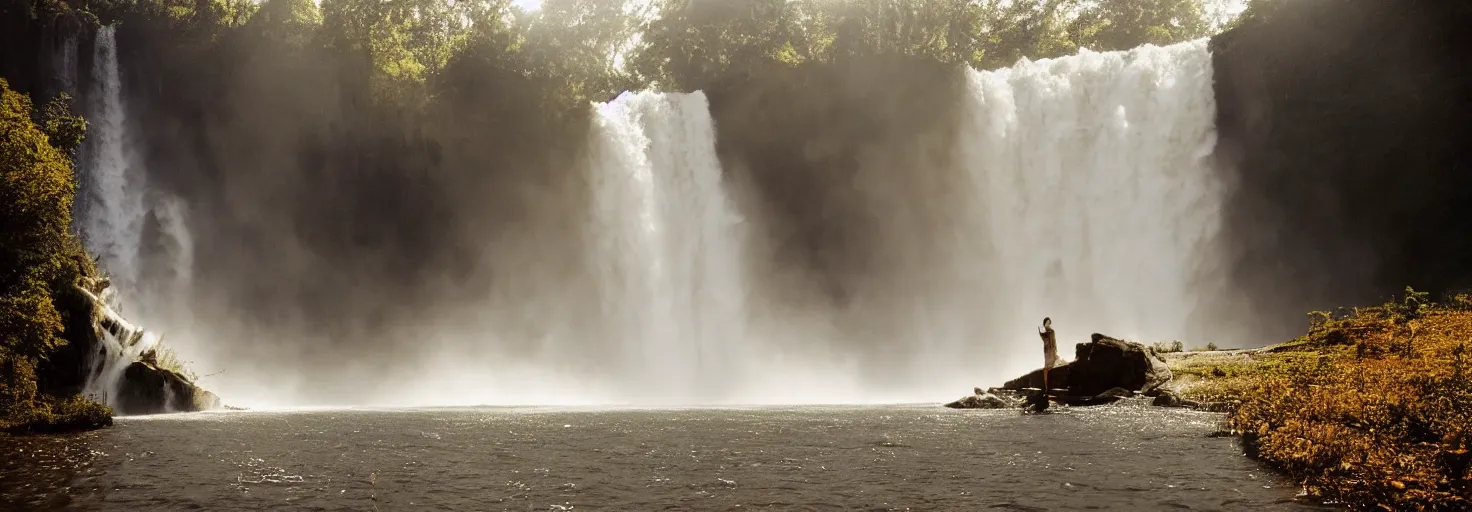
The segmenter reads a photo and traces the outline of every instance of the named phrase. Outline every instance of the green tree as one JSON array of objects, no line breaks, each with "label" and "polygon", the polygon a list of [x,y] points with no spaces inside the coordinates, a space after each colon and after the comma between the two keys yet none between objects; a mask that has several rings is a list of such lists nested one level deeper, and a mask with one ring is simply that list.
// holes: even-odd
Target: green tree
[{"label": "green tree", "polygon": [[300,49],[312,44],[317,30],[322,22],[322,16],[313,0],[268,0],[262,4],[246,24],[247,30],[257,37],[280,42],[296,49]]},{"label": "green tree", "polygon": [[88,124],[84,118],[73,114],[71,105],[72,97],[66,93],[61,93],[45,106],[42,117],[42,124],[44,131],[52,145],[68,156],[74,155],[84,139]]},{"label": "green tree", "polygon": [[799,32],[793,25],[793,18],[800,12],[801,4],[778,0],[675,0],[662,4],[658,17],[645,25],[641,45],[630,67],[646,82],[671,90],[703,89],[720,77],[732,73],[747,73],[773,63],[794,63],[798,60],[792,40],[794,34]]},{"label": "green tree", "polygon": [[[71,163],[64,152],[51,143],[46,130],[33,121],[33,108],[29,98],[10,89],[6,81],[0,78],[0,374],[0,418],[10,417],[16,411],[29,409],[36,391],[35,364],[64,344],[62,320],[53,300],[53,289],[69,284],[67,270],[75,271],[75,264],[67,257],[74,244],[68,231],[75,188]],[[44,117],[46,126],[63,138],[69,150],[79,143],[85,130],[85,123],[71,118],[64,110],[64,99],[47,107]]]},{"label": "green tree", "polygon": [[1048,0],[1040,2],[1003,2],[999,0],[989,0],[982,6],[980,30],[983,42],[980,46],[978,58],[972,60],[972,64],[984,70],[1010,66],[1023,58],[1050,58],[1068,54],[1077,50],[1077,44],[1069,38],[1064,28],[1069,10],[1077,0]]},{"label": "green tree", "polygon": [[[440,11],[427,6],[437,0],[323,0],[321,4],[324,43],[350,66],[362,66],[368,69],[374,97],[382,100],[390,97],[407,98],[419,96],[429,71],[436,68],[438,64],[431,59],[439,53],[433,50],[413,47],[417,35],[421,44],[428,39],[418,25],[423,20]],[[430,16],[421,17],[426,11]]]},{"label": "green tree", "polygon": [[525,45],[519,49],[533,76],[556,90],[555,96],[563,101],[580,104],[590,100],[602,101],[622,90],[638,87],[633,76],[625,70],[625,60],[631,51],[642,20],[648,17],[654,4],[616,0],[545,0],[538,12],[519,16],[523,21],[519,27],[524,36]]},{"label": "green tree", "polygon": [[1207,36],[1212,26],[1202,0],[1099,0],[1081,11],[1067,29],[1073,40],[1081,46],[1100,51],[1128,49],[1145,44],[1163,45]]}]

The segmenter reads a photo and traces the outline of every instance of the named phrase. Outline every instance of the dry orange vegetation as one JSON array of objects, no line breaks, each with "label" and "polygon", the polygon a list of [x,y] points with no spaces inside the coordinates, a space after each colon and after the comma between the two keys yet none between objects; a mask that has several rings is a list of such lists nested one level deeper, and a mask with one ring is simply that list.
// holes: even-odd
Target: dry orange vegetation
[{"label": "dry orange vegetation", "polygon": [[1225,379],[1241,382],[1244,377],[1255,382],[1249,387],[1231,386],[1243,401],[1229,420],[1251,454],[1299,479],[1311,496],[1361,509],[1412,510],[1472,510],[1472,481],[1468,481],[1472,457],[1472,378],[1467,347],[1472,341],[1472,301],[1462,295],[1442,305],[1429,304],[1424,295],[1409,290],[1405,299],[1378,307],[1361,309],[1340,320],[1319,312],[1308,335],[1257,354],[1250,365],[1237,366]]}]

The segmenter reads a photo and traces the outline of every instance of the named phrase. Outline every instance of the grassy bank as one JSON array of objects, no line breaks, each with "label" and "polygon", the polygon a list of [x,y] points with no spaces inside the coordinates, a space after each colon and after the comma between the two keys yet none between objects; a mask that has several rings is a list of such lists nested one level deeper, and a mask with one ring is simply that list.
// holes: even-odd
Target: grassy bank
[{"label": "grassy bank", "polygon": [[1233,430],[1241,435],[1248,453],[1300,480],[1310,496],[1363,509],[1412,510],[1466,510],[1472,507],[1472,481],[1468,481],[1472,455],[1472,369],[1468,368],[1467,346],[1472,339],[1472,297],[1458,296],[1436,305],[1408,288],[1405,298],[1380,306],[1346,311],[1339,315],[1312,313],[1310,332],[1294,340],[1264,349],[1173,354],[1168,357],[1183,396],[1196,400],[1240,402],[1228,419]]}]

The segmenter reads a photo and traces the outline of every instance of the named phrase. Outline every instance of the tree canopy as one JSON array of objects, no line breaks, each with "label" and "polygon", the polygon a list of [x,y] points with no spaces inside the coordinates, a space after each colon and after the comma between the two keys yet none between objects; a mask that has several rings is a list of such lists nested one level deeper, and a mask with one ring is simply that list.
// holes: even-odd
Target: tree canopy
[{"label": "tree canopy", "polygon": [[0,424],[19,413],[29,412],[36,393],[35,364],[66,343],[62,336],[63,320],[54,300],[56,290],[69,284],[76,274],[76,262],[71,259],[77,244],[68,231],[75,185],[68,153],[74,150],[85,134],[85,122],[71,115],[64,95],[37,112],[28,97],[11,90],[7,81],[0,77]]},{"label": "tree canopy", "polygon": [[504,0],[323,0],[319,6],[310,0],[150,0],[138,2],[96,2],[92,8],[111,18],[143,17],[189,37],[178,44],[201,48],[233,35],[297,50],[320,49],[372,73],[374,94],[421,98],[461,60],[495,61],[498,67],[537,80],[565,101],[600,101],[621,90],[636,88],[697,89],[723,76],[776,66],[843,62],[875,55],[902,55],[985,68],[1006,67],[1021,58],[1051,58],[1084,49],[1122,50],[1143,44],[1167,44],[1207,36],[1213,28],[1213,0],[1047,0],[1036,2],[987,0],[548,0],[529,13]]}]

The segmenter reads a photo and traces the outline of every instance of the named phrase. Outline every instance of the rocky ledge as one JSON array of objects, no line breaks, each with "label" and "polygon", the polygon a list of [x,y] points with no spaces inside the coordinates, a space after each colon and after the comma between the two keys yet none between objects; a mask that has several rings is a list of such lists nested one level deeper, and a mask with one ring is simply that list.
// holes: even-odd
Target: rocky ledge
[{"label": "rocky ledge", "polygon": [[220,399],[214,394],[197,386],[183,376],[173,371],[159,368],[147,362],[135,361],[124,370],[115,408],[119,414],[132,415],[155,414],[173,412],[190,412],[217,409],[221,407]]},{"label": "rocky ledge", "polygon": [[144,337],[144,331],[117,313],[104,298],[110,284],[108,279],[95,276],[84,276],[76,285],[77,292],[83,297],[92,324],[83,337],[83,344],[89,356],[83,360],[88,368],[85,380],[113,380],[102,387],[112,389],[111,404],[115,413],[121,415],[141,415],[174,412],[193,412],[221,408],[220,398],[198,386],[189,378],[177,371],[160,365],[157,345],[143,350],[135,349]]},{"label": "rocky ledge", "polygon": [[946,404],[948,408],[969,409],[988,409],[1024,407],[1037,410],[1046,409],[1048,401],[1072,406],[1089,406],[1110,404],[1123,399],[1138,397],[1152,398],[1151,405],[1166,407],[1178,407],[1219,411],[1228,408],[1225,404],[1203,403],[1182,399],[1165,386],[1172,381],[1173,375],[1165,359],[1152,348],[1140,343],[1122,340],[1095,333],[1090,342],[1077,344],[1073,361],[1052,368],[1047,375],[1048,392],[1043,394],[1043,369],[1036,370],[1005,383],[1001,386],[987,389],[975,388],[973,394]]}]

